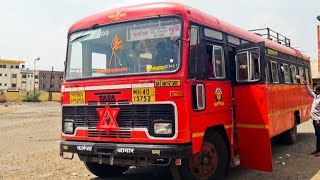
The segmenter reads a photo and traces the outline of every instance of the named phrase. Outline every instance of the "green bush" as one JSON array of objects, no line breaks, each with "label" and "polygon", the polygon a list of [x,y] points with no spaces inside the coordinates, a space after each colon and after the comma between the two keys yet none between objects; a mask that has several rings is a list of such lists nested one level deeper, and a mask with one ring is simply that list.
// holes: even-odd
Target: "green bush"
[{"label": "green bush", "polygon": [[40,93],[38,92],[33,92],[35,93],[31,92],[33,93],[27,93],[27,94],[22,101],[27,102],[40,102],[39,97],[40,97]]}]

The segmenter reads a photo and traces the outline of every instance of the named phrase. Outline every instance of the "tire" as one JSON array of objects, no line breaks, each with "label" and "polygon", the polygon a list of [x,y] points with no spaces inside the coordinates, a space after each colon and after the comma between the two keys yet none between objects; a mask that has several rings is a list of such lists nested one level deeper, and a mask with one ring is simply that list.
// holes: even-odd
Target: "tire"
[{"label": "tire", "polygon": [[182,163],[179,167],[172,163],[171,166],[171,171],[172,175],[175,180],[206,180],[210,180],[221,179],[225,175],[228,162],[228,152],[226,144],[222,136],[217,132],[213,132],[204,138],[201,150],[199,153],[193,155],[192,157],[182,160]]},{"label": "tire", "polygon": [[127,168],[115,166],[111,166],[106,164],[101,164],[90,162],[84,162],[85,165],[88,170],[93,174],[98,177],[103,178],[107,178],[121,176],[127,169]]},{"label": "tire", "polygon": [[296,143],[297,141],[297,124],[295,120],[294,126],[290,129],[286,131],[283,133],[281,138],[283,143],[286,144],[291,145]]}]

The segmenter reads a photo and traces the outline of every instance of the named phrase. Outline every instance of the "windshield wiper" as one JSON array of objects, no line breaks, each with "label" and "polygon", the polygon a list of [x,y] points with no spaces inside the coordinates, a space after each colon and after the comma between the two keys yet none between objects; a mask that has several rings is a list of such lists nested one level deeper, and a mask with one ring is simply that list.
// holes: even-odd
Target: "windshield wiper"
[{"label": "windshield wiper", "polygon": [[98,24],[95,24],[92,26],[81,34],[81,35],[77,37],[68,43],[70,43],[70,44],[78,40],[88,36],[90,35],[90,33],[88,34],[84,34],[87,33],[89,31],[96,29],[98,26]]}]

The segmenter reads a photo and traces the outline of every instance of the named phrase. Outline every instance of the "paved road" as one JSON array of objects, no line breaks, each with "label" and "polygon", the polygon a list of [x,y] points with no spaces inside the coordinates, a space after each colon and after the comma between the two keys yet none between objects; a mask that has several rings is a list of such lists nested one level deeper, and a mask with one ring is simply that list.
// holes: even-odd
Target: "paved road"
[{"label": "paved road", "polygon": [[[61,115],[59,103],[52,103],[34,103],[9,105],[9,107],[0,106],[0,179],[89,179],[96,180],[98,179],[87,171],[77,157],[71,161],[60,159],[58,152],[58,143],[60,136],[61,123],[60,121]],[[229,176],[226,179],[290,179],[320,179],[320,158],[316,158],[307,154],[315,148],[314,144],[315,138],[311,122],[308,122],[298,127],[299,135],[299,140],[297,144],[291,146],[279,145],[273,145],[273,158],[274,162],[279,161],[280,164],[274,164],[274,172],[268,173],[238,168],[231,169]],[[165,168],[140,168],[136,169],[132,169],[122,176],[112,180],[163,180],[161,179],[171,180],[170,172]],[[285,162],[285,165],[281,164]]]}]

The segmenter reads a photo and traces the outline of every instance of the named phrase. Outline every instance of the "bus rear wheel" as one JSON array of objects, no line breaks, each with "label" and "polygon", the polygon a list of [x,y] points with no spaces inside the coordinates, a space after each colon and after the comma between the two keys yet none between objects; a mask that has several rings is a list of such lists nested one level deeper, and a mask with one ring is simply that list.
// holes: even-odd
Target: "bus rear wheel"
[{"label": "bus rear wheel", "polygon": [[215,132],[206,138],[205,138],[200,152],[187,159],[182,159],[182,166],[176,166],[172,163],[171,171],[174,179],[179,180],[200,180],[204,179],[208,180],[219,179],[223,177],[226,171],[228,158],[227,148],[223,138],[219,133]]},{"label": "bus rear wheel", "polygon": [[106,164],[100,164],[92,162],[84,162],[85,165],[88,170],[93,174],[98,177],[103,178],[107,178],[121,176],[127,169],[127,168],[115,166],[111,166]]},{"label": "bus rear wheel", "polygon": [[286,131],[281,135],[282,141],[285,144],[292,144],[296,143],[298,134],[297,131],[297,124],[295,120],[294,126],[290,129]]}]

